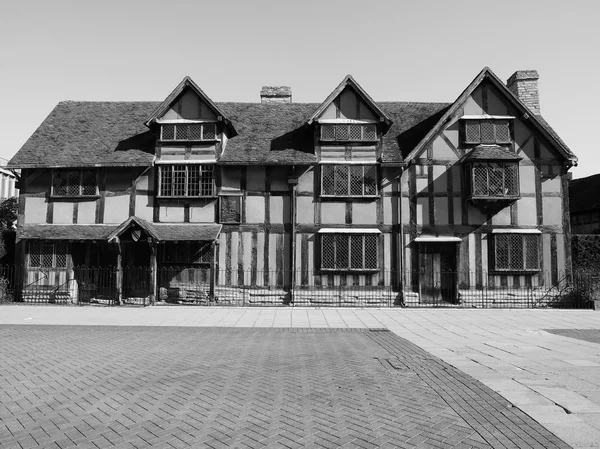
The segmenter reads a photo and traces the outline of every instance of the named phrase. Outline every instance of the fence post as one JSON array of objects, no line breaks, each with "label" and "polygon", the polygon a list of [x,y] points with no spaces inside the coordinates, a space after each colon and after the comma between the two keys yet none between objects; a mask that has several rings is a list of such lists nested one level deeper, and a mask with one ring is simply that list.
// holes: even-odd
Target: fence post
[{"label": "fence post", "polygon": [[210,301],[214,301],[215,297],[215,275],[216,277],[215,269],[215,265],[216,249],[219,241],[213,241],[210,248],[211,254],[210,261],[210,265],[209,272],[210,270],[209,293]]}]

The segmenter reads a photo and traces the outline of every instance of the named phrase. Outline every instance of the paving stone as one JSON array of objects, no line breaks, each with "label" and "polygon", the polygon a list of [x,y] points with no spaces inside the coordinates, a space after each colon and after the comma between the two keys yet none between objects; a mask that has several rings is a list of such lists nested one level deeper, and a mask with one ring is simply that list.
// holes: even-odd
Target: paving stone
[{"label": "paving stone", "polygon": [[388,447],[473,448],[506,447],[568,447],[559,440],[487,387],[411,343],[387,331],[356,329],[275,329],[60,326],[5,326],[0,326],[0,359],[4,362],[0,368],[0,430],[0,446],[13,447],[171,448],[194,447],[313,447],[326,448],[341,447],[364,448]]}]

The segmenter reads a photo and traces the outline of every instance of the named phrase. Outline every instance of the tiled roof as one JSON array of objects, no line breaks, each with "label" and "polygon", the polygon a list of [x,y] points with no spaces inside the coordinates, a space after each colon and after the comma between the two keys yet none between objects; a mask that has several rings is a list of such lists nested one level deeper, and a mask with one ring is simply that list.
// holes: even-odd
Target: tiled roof
[{"label": "tiled roof", "polygon": [[80,224],[65,225],[57,224],[24,224],[18,231],[18,239],[37,239],[60,240],[105,240],[115,227],[114,225],[92,224],[88,224],[84,225]]},{"label": "tiled roof", "polygon": [[492,160],[517,161],[522,159],[522,158],[506,148],[496,145],[479,145],[475,147],[466,155],[465,160],[484,160],[488,161]]},{"label": "tiled roof", "polygon": [[[10,168],[111,165],[117,166],[132,165],[150,166],[154,156],[154,135],[144,126],[144,122],[158,106],[159,102],[68,102],[60,102],[9,163]],[[316,162],[312,129],[304,123],[319,105],[314,103],[215,103],[232,122],[240,135],[229,139],[220,163],[279,164],[283,163],[308,164]],[[435,103],[382,102],[378,105],[394,122],[384,138],[382,160],[387,163],[400,161],[436,121],[428,120],[445,108],[447,104]]]},{"label": "tiled roof", "polygon": [[[70,225],[52,224],[25,224],[18,232],[18,239],[75,240],[106,240],[120,226],[99,224],[74,224]],[[194,224],[181,224],[149,223],[144,221],[144,224],[159,241],[214,241],[218,236],[222,228],[221,224],[204,223]]]},{"label": "tiled roof", "polygon": [[154,155],[155,136],[144,126],[144,122],[159,103],[155,102],[77,102],[67,101],[59,103],[18,152],[9,163],[9,167],[41,167],[112,165],[121,166],[133,165],[142,166],[151,165]]},{"label": "tiled roof", "polygon": [[216,240],[220,233],[222,226],[221,224],[202,223],[192,224],[178,224],[156,223],[149,223],[150,227],[157,236],[159,241],[212,241]]}]

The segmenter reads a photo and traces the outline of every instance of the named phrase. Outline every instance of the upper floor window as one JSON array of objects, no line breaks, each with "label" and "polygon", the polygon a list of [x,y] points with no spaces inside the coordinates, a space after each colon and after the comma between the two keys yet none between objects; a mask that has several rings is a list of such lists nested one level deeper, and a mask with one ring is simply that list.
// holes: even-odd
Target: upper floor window
[{"label": "upper floor window", "polygon": [[494,235],[494,252],[495,270],[500,271],[535,271],[539,270],[539,256],[540,234],[499,233]]},{"label": "upper floor window", "polygon": [[377,132],[375,124],[321,124],[321,140],[328,141],[377,141]]},{"label": "upper floor window", "polygon": [[321,270],[344,271],[376,270],[378,267],[378,236],[375,234],[368,234],[329,233],[321,235]]},{"label": "upper floor window", "polygon": [[211,141],[217,139],[216,124],[214,123],[183,123],[181,124],[165,124],[161,125],[161,141]]},{"label": "upper floor window", "polygon": [[188,165],[178,164],[172,165],[159,165],[159,196],[164,197],[213,197],[215,192],[214,179],[214,165],[206,165],[192,164]]},{"label": "upper floor window", "polygon": [[486,120],[482,119],[468,119],[464,121],[464,143],[469,144],[507,144],[511,143],[511,139],[510,128],[508,119],[490,119]]},{"label": "upper floor window", "polygon": [[468,175],[471,185],[471,198],[475,199],[480,198],[506,198],[508,199],[518,197],[520,193],[519,187],[518,162],[499,162],[474,162],[468,165],[467,170]]},{"label": "upper floor window", "polygon": [[337,165],[321,165],[321,196],[332,196],[363,197],[374,196],[378,194],[377,183],[377,166],[373,165],[348,165],[341,164]]},{"label": "upper floor window", "polygon": [[95,170],[74,169],[66,170],[61,170],[55,169],[53,171],[52,190],[52,196],[94,196],[98,194],[97,179]]}]

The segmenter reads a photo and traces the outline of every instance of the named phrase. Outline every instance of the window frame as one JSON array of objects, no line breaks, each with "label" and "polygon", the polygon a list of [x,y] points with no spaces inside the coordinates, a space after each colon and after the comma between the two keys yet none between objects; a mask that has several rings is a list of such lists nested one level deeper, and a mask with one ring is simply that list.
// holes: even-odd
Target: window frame
[{"label": "window frame", "polygon": [[[50,240],[32,240],[28,242],[27,265],[29,268],[48,269],[66,269],[68,264],[67,255],[68,257],[68,247],[67,242],[56,240],[58,241]],[[44,249],[51,246],[52,250],[51,254],[52,262],[50,265],[44,263]],[[57,257],[61,255],[64,256],[64,265],[57,265]],[[32,255],[39,255],[39,264],[32,264]],[[58,247],[61,251],[57,251]],[[63,252],[63,255],[58,253]]]},{"label": "window frame", "polygon": [[[362,233],[358,232],[352,233],[325,233],[319,234],[319,258],[319,267],[322,272],[340,272],[372,273],[380,270],[379,255],[380,250],[379,245],[379,234],[373,233]],[[354,246],[353,239],[362,238],[362,263],[360,268],[353,267],[352,250]],[[347,262],[346,266],[342,266],[337,258],[338,254],[338,240],[347,239],[347,252],[346,256]],[[367,237],[374,239],[374,254],[375,267],[367,267]],[[333,242],[333,248],[328,250],[333,253],[333,266],[325,266],[325,256],[326,250],[325,246],[327,237]]]},{"label": "window frame", "polygon": [[[97,198],[99,195],[98,170],[91,168],[78,168],[72,169],[66,168],[64,169],[52,169],[51,182],[51,197],[58,198]],[[85,172],[93,174],[93,181],[94,193],[85,193],[84,176]],[[66,193],[62,194],[56,192],[57,185],[56,184],[59,173],[65,176],[66,182],[64,186]],[[78,181],[76,184],[69,184],[69,177],[75,173],[77,173]],[[70,192],[69,189],[77,186],[77,193]]]},{"label": "window frame", "polygon": [[[511,232],[500,232],[498,233],[493,233],[493,261],[494,271],[502,274],[513,273],[535,273],[540,272],[541,268],[540,260],[541,256],[541,233]],[[511,266],[511,258],[512,252],[516,249],[511,246],[510,238],[521,237],[522,257],[522,267],[516,266]],[[498,240],[502,238],[509,239],[507,246],[507,256],[508,266],[501,267],[498,259],[499,255],[498,249],[500,244]],[[536,248],[536,262],[535,267],[528,267],[527,239],[535,239],[534,247]]]},{"label": "window frame", "polygon": [[[320,197],[325,198],[352,198],[357,199],[364,198],[368,199],[377,198],[380,192],[379,185],[379,166],[376,164],[342,164],[324,163],[319,166],[320,175],[319,173]],[[352,193],[352,168],[362,167],[362,185],[362,194]],[[336,194],[335,191],[338,186],[336,184],[336,168],[338,171],[341,167],[346,169],[346,177],[347,191],[343,194]],[[326,189],[324,185],[325,173],[326,167],[332,167],[334,171],[332,175],[334,180],[333,183],[333,193],[324,193]],[[375,191],[374,193],[365,193],[366,190],[365,175],[367,168],[374,170],[374,182],[373,184]]]},{"label": "window frame", "polygon": [[[195,122],[189,123],[162,123],[160,126],[160,142],[211,142],[218,141],[218,137],[217,122]],[[200,138],[189,138],[189,126],[200,126]],[[186,133],[188,137],[184,139],[177,139],[177,127],[187,127],[188,129]],[[164,128],[168,126],[173,126],[173,139],[166,139],[164,136]],[[212,126],[214,133],[214,137],[210,138],[204,138],[205,131],[205,127]]]},{"label": "window frame", "polygon": [[[377,142],[378,138],[377,125],[374,123],[320,123],[319,138],[320,140],[326,142]],[[351,131],[351,127],[360,127],[360,133],[361,137],[358,139],[349,137],[352,135]],[[337,127],[346,128],[346,132],[347,138],[342,138],[338,137]],[[326,137],[324,132],[328,127],[332,127],[333,137]],[[374,128],[374,137],[370,139],[367,135],[367,129],[370,127]]]},{"label": "window frame", "polygon": [[[488,118],[477,118],[463,119],[463,124],[462,128],[463,136],[462,142],[467,145],[492,145],[496,144],[501,145],[507,145],[512,143],[514,139],[513,134],[513,118],[498,118],[490,117]],[[483,122],[494,124],[494,141],[483,141],[481,129]],[[506,122],[508,130],[508,139],[504,140],[498,140],[497,135],[497,128],[500,122]],[[479,138],[476,140],[469,140],[469,136],[467,132],[467,124],[477,124],[479,129]]]},{"label": "window frame", "polygon": [[[518,161],[490,160],[482,160],[480,161],[473,161],[466,165],[467,172],[467,176],[469,183],[469,198],[476,200],[483,200],[487,199],[494,200],[500,200],[504,199],[509,200],[520,199],[520,173]],[[498,167],[499,165],[502,169],[503,192],[507,184],[507,175],[509,167],[513,167],[515,175],[513,182],[516,184],[516,193],[508,193],[492,194],[492,190],[490,186],[490,171]],[[486,166],[487,185],[486,186],[487,194],[476,193],[476,189],[475,168],[478,166]]]},{"label": "window frame", "polygon": [[[215,180],[216,172],[216,164],[204,164],[174,163],[172,164],[157,164],[158,169],[157,184],[157,198],[165,199],[176,198],[216,198],[216,184]],[[198,181],[198,195],[189,195],[190,185],[190,167],[199,167]],[[175,167],[180,168],[185,166],[185,174],[183,188],[183,194],[173,194],[176,190],[176,180],[182,178],[176,178],[175,173]],[[170,194],[163,194],[163,186],[164,170],[166,170],[170,167]],[[205,170],[210,173],[210,180],[203,181],[203,174]],[[202,194],[205,191],[207,183],[210,182],[210,193]],[[210,171],[206,167],[211,167]]]}]

